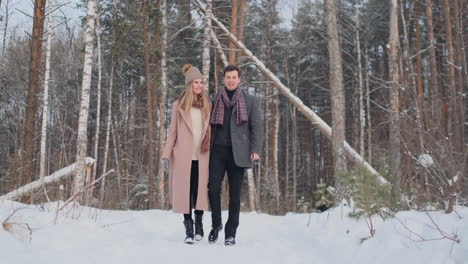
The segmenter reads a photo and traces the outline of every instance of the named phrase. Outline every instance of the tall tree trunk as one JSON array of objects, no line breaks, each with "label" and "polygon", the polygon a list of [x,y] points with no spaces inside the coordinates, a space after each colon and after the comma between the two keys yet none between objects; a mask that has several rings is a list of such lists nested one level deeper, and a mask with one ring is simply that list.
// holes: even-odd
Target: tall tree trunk
[{"label": "tall tree trunk", "polygon": [[390,87],[390,126],[389,130],[390,158],[390,174],[393,179],[393,191],[395,202],[398,201],[401,185],[401,174],[400,165],[401,161],[400,146],[400,117],[399,119],[400,111],[399,90],[400,85],[399,64],[399,50],[400,48],[398,22],[398,4],[397,0],[391,0],[390,17],[390,22],[389,27],[390,32],[389,41],[390,45],[389,54],[389,65]]},{"label": "tall tree trunk", "polygon": [[416,54],[416,68],[417,98],[418,104],[417,106],[421,115],[420,118],[423,127],[425,127],[425,114],[424,110],[426,109],[424,99],[422,72],[422,60],[420,52],[421,50],[421,37],[419,21],[419,0],[414,0],[415,25],[415,32],[416,36],[415,45],[415,49],[414,53]]},{"label": "tall tree trunk", "polygon": [[6,40],[8,29],[9,17],[10,13],[9,9],[10,3],[11,2],[7,0],[6,6],[5,7],[4,28],[3,33],[2,50],[2,58],[5,54],[6,44]]},{"label": "tall tree trunk", "polygon": [[455,64],[452,31],[450,5],[450,0],[444,0],[443,3],[445,26],[447,53],[447,63],[449,78],[449,104],[448,111],[449,115],[448,120],[448,136],[450,144],[451,144],[452,160],[449,164],[449,182],[453,182],[450,185],[449,203],[446,212],[451,214],[455,201],[457,189],[457,185],[461,180],[463,173],[461,167],[463,167],[463,160],[467,157],[463,157],[464,144],[462,136],[464,120],[459,120],[460,114],[456,112],[460,110],[457,103],[457,94]]},{"label": "tall tree trunk", "polygon": [[37,96],[39,89],[41,65],[43,31],[44,29],[44,20],[46,0],[35,0],[34,9],[33,28],[31,50],[31,56],[29,72],[29,79],[26,109],[26,118],[24,123],[22,149],[21,153],[23,162],[23,172],[18,182],[21,185],[34,181],[34,144],[35,124],[35,120],[37,113]]},{"label": "tall tree trunk", "polygon": [[[95,5],[95,0],[88,0],[87,15],[87,22],[85,36],[85,51],[82,84],[82,94],[81,98],[78,131],[76,162],[75,176],[73,186],[73,195],[76,195],[83,189],[85,177],[85,168],[86,166],[85,159],[87,151],[87,125],[88,117],[92,71],[94,40]],[[77,199],[81,201],[81,198]]]},{"label": "tall tree trunk", "polygon": [[355,39],[356,45],[357,54],[358,72],[358,93],[359,103],[358,101],[359,108],[358,112],[359,118],[359,125],[360,129],[359,136],[359,151],[361,156],[365,156],[365,146],[364,142],[366,122],[365,110],[363,96],[364,85],[363,84],[363,73],[361,57],[360,41],[360,32],[359,15],[359,11],[356,7],[355,15],[356,41]]},{"label": "tall tree trunk", "polygon": [[[166,130],[166,109],[167,87],[167,48],[168,50],[167,41],[168,30],[167,17],[167,0],[162,0],[161,6],[162,20],[162,32],[161,55],[161,93],[159,115],[160,113],[160,128],[159,132],[160,138],[160,144],[159,149],[160,153],[159,157],[161,157],[165,143],[165,139],[164,135]],[[165,193],[164,188],[165,184],[163,164],[161,159],[160,161],[158,173],[158,200],[159,208],[164,208],[165,204]]]},{"label": "tall tree trunk", "polygon": [[150,56],[149,27],[148,23],[149,17],[148,10],[146,0],[142,1],[142,15],[144,19],[143,26],[144,51],[145,67],[146,74],[147,108],[147,137],[148,143],[147,147],[148,159],[147,163],[148,167],[148,208],[155,208],[155,199],[154,195],[155,183],[154,184],[155,176],[155,156],[156,146],[154,140],[154,114],[152,105],[153,79],[151,72],[150,60]]},{"label": "tall tree trunk", "polygon": [[[48,13],[48,22],[46,51],[45,66],[44,88],[43,93],[43,105],[41,130],[40,155],[40,172],[39,174],[41,182],[43,183],[43,179],[46,174],[46,155],[47,127],[49,116],[49,90],[50,68],[51,46],[53,23],[53,18],[52,14],[53,6],[53,0],[49,0]],[[44,192],[46,196],[47,200],[49,200],[45,187],[44,188]]]},{"label": "tall tree trunk", "polygon": [[53,0],[50,0],[48,8],[47,35],[45,65],[45,74],[44,81],[42,119],[41,133],[40,154],[40,172],[39,174],[41,181],[46,174],[46,161],[45,163],[46,156],[47,126],[48,122],[49,91],[50,69],[51,44],[52,36],[53,19],[52,12]]},{"label": "tall tree trunk", "polygon": [[[416,120],[417,128],[416,126],[417,135],[419,143],[419,148],[417,153],[424,153],[424,141],[423,137],[424,133],[423,126],[423,106],[420,102],[420,99],[424,99],[419,97],[419,90],[418,84],[416,80],[414,68],[412,60],[412,56],[410,47],[409,42],[409,34],[407,29],[403,6],[401,6],[400,9],[401,22],[403,31],[403,57],[405,62],[400,64],[402,75],[402,79],[406,79],[407,86],[416,88],[416,95],[417,95],[415,104],[416,106]],[[409,70],[409,74],[405,75],[402,67],[404,67],[403,64],[405,64],[407,69]],[[422,83],[421,86],[421,96],[423,96],[422,91]]]},{"label": "tall tree trunk", "polygon": [[292,136],[291,134],[292,140],[292,174],[293,184],[292,197],[293,205],[292,203],[293,208],[293,212],[297,210],[297,151],[298,142],[297,139],[297,111],[296,107],[292,106],[291,105],[292,131]]},{"label": "tall tree trunk", "polygon": [[328,42],[328,49],[330,61],[330,89],[332,113],[332,147],[334,163],[334,170],[335,176],[342,172],[346,171],[347,166],[345,153],[343,145],[345,138],[345,109],[344,86],[343,81],[342,60],[337,27],[336,11],[335,0],[325,0],[325,9],[327,30]]},{"label": "tall tree trunk", "polygon": [[[372,162],[372,124],[371,113],[370,98],[370,94],[369,75],[367,70],[365,71],[366,87],[366,94],[367,126],[367,159],[371,164]],[[364,58],[365,56],[365,69],[369,69],[369,65],[368,52],[367,45],[366,44],[364,49],[365,51]]]},{"label": "tall tree trunk", "polygon": [[276,212],[279,213],[281,208],[280,203],[280,197],[281,195],[279,179],[278,161],[279,143],[279,139],[278,139],[280,120],[281,114],[280,116],[279,110],[278,95],[274,95],[274,90],[272,93],[272,99],[271,106],[272,110],[271,111],[272,125],[271,129],[272,133],[271,138],[271,144],[272,158],[271,162],[272,168],[272,173],[274,181],[275,194],[276,204]]},{"label": "tall tree trunk", "polygon": [[460,18],[461,16],[459,8],[459,0],[453,0],[454,4],[453,5],[455,25],[455,51],[456,65],[458,69],[456,72],[455,107],[457,129],[460,136],[460,144],[458,144],[460,153],[459,155],[463,155],[463,146],[465,141],[464,137],[465,135],[464,131],[465,117],[465,106],[464,102],[466,97],[462,95],[466,95],[465,84],[463,78],[463,70],[467,70],[463,62],[464,55],[462,51],[463,50],[462,39],[463,36]]},{"label": "tall tree trunk", "polygon": [[239,12],[238,10],[239,16],[239,28],[238,39],[239,41],[243,41],[244,29],[245,11],[246,4],[246,0],[238,0],[240,1],[239,6]]},{"label": "tall tree trunk", "polygon": [[448,99],[449,103],[448,108],[449,117],[448,122],[448,133],[450,141],[453,145],[454,149],[459,149],[458,145],[460,137],[459,132],[456,128],[457,126],[455,116],[456,116],[455,109],[456,87],[455,78],[455,66],[454,53],[452,31],[450,5],[450,0],[443,0],[443,5],[445,25],[446,40],[447,54],[447,65],[449,77],[449,89],[448,93],[449,97]]},{"label": "tall tree trunk", "polygon": [[[107,173],[107,168],[109,153],[110,132],[112,119],[112,96],[113,88],[114,70],[114,66],[113,63],[111,67],[110,74],[109,87],[107,100],[108,106],[107,118],[106,131],[105,145],[104,152],[103,169],[103,173]],[[101,181],[100,196],[100,205],[103,206],[104,204],[106,179],[104,177]]]},{"label": "tall tree trunk", "polygon": [[428,40],[429,44],[430,64],[430,89],[429,89],[431,97],[432,106],[431,110],[434,121],[431,129],[436,131],[437,138],[441,136],[444,131],[443,126],[444,122],[442,120],[442,107],[441,95],[438,78],[438,69],[436,57],[436,49],[435,45],[436,41],[434,35],[434,31],[432,13],[432,0],[426,0],[426,9],[427,31]]},{"label": "tall tree trunk", "polygon": [[[233,35],[237,37],[237,27],[238,7],[238,0],[231,0],[232,9],[231,18],[231,24],[230,31]],[[234,44],[235,43],[229,42],[229,64],[234,65],[235,65],[236,61],[236,48]]]},{"label": "tall tree trunk", "polygon": [[[102,61],[101,38],[100,15],[98,7],[98,0],[96,0],[96,15],[95,22],[96,24],[95,31],[97,43],[97,54],[98,64],[97,62],[98,69],[97,92],[97,101],[96,122],[96,126],[94,140],[94,152],[93,156],[95,160],[93,165],[93,169],[91,178],[87,184],[95,181],[98,169],[99,153],[100,130],[100,126],[101,104],[101,93],[102,71]],[[89,190],[86,194],[86,203],[91,206],[91,200],[93,196],[94,190],[94,186],[93,184]],[[101,172],[106,174],[106,171]]]},{"label": "tall tree trunk", "polygon": [[203,62],[203,70],[202,68],[204,83],[204,88],[206,92],[209,92],[209,84],[210,62],[210,56],[211,30],[212,2],[212,0],[207,0],[206,2],[205,11],[206,9],[206,14],[204,20],[205,21],[204,28],[203,52],[202,58]]}]

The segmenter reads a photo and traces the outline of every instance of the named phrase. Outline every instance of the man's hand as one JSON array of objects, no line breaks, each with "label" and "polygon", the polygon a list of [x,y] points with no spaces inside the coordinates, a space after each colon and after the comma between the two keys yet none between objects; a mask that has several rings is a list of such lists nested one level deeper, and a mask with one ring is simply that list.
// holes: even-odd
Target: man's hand
[{"label": "man's hand", "polygon": [[261,159],[260,158],[259,154],[255,153],[252,153],[251,156],[251,160],[254,161]]},{"label": "man's hand", "polygon": [[163,158],[162,161],[162,163],[164,171],[168,172],[169,168],[169,161],[167,159]]}]

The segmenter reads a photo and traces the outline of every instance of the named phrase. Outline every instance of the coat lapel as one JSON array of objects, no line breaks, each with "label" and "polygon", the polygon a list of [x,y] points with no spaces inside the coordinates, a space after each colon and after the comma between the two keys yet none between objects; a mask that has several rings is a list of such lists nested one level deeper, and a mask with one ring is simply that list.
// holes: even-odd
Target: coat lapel
[{"label": "coat lapel", "polygon": [[178,110],[180,114],[182,117],[182,118],[187,125],[190,131],[191,133],[192,131],[192,125],[191,114],[189,112],[183,111],[183,110],[179,108]]}]

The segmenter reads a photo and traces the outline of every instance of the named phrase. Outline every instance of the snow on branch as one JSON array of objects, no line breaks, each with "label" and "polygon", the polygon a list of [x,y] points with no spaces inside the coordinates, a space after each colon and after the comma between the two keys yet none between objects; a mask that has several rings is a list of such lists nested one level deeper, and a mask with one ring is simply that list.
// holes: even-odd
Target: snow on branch
[{"label": "snow on branch", "polygon": [[[42,180],[38,180],[27,184],[15,190],[1,196],[0,195],[0,200],[14,200],[39,188],[46,184],[58,181],[63,178],[70,176],[75,172],[76,163],[74,163],[67,167],[61,169],[48,176],[44,177]],[[95,161],[92,157],[87,157],[85,161],[87,166],[92,165]]]}]

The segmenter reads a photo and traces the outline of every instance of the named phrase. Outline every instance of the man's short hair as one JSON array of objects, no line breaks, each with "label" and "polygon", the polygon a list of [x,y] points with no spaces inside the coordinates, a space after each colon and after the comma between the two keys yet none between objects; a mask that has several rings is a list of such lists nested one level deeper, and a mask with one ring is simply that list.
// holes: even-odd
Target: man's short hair
[{"label": "man's short hair", "polygon": [[224,68],[223,76],[225,76],[226,72],[235,71],[239,72],[238,73],[238,77],[240,78],[241,77],[241,73],[240,69],[236,66],[232,65],[229,65]]}]

